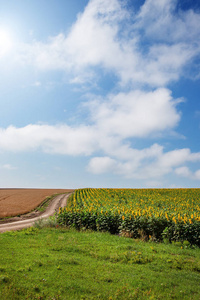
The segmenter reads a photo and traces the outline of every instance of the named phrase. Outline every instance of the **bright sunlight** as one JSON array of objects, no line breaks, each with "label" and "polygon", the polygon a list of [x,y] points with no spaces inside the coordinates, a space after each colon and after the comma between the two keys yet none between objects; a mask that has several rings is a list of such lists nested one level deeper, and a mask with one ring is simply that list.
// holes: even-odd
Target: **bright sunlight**
[{"label": "bright sunlight", "polygon": [[8,31],[4,29],[0,28],[0,57],[1,57],[8,53],[12,46],[12,40],[10,35]]}]

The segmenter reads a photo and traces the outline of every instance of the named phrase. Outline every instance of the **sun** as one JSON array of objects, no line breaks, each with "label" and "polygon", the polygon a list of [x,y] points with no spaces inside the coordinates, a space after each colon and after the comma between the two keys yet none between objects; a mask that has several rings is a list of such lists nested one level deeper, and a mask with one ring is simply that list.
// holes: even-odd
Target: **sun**
[{"label": "sun", "polygon": [[11,36],[7,30],[0,28],[0,57],[1,57],[8,53],[12,47],[12,41]]}]

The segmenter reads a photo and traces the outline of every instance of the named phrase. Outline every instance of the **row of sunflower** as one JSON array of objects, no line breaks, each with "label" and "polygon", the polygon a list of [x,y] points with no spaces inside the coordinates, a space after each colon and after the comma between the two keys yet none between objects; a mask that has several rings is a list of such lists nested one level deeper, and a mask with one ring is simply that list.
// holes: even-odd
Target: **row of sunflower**
[{"label": "row of sunflower", "polygon": [[137,238],[141,236],[148,238],[154,238],[158,240],[167,239],[171,241],[187,240],[192,244],[200,245],[200,189],[94,189],[89,188],[85,189],[77,189],[68,201],[67,207],[59,210],[58,219],[59,223],[79,229],[84,228],[88,228],[94,230],[108,231],[115,234],[125,234]]}]

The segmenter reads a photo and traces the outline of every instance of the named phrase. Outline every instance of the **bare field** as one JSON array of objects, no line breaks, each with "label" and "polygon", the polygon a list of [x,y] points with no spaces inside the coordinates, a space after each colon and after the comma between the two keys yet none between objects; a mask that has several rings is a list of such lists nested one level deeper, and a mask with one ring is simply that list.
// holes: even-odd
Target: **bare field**
[{"label": "bare field", "polygon": [[69,192],[73,191],[69,189],[0,189],[0,218],[2,218],[10,216],[14,216],[27,213],[31,211],[41,204],[46,198],[47,197],[56,194],[68,192]]}]

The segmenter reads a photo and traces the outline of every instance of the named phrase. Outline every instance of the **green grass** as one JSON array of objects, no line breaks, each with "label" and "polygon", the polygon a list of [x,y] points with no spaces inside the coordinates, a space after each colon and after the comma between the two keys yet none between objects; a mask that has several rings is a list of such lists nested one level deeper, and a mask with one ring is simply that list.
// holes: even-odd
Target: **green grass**
[{"label": "green grass", "polygon": [[189,248],[188,244],[162,244],[131,239],[98,232],[80,232],[63,228],[31,228],[25,230],[0,234],[0,299],[74,299],[174,299],[200,299],[200,248]]}]

